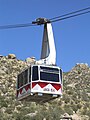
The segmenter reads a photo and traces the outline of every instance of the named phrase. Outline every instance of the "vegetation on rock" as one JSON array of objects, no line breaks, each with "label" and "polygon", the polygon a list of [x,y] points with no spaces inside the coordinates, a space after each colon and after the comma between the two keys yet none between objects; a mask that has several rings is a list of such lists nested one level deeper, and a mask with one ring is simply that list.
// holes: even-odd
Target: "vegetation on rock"
[{"label": "vegetation on rock", "polygon": [[[61,98],[59,98],[49,102],[42,105],[34,103],[23,101],[24,102],[18,101],[16,99],[16,83],[17,75],[22,69],[27,67],[28,65],[27,61],[24,61],[16,59],[16,56],[15,56],[11,54],[10,55],[5,57],[4,56],[0,56],[0,120],[60,120],[60,116],[61,117],[65,115],[72,116],[73,119],[76,120],[90,120],[90,67],[86,64],[76,64],[76,65],[71,71],[64,73],[63,74],[63,97]],[[11,55],[12,55],[11,57],[9,56]]]}]

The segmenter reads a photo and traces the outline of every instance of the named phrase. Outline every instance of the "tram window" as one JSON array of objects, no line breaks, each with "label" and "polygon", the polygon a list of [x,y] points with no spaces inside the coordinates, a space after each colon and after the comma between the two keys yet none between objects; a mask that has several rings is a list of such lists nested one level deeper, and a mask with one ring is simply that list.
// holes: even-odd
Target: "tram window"
[{"label": "tram window", "polygon": [[17,77],[17,88],[19,88],[19,74]]},{"label": "tram window", "polygon": [[44,72],[40,72],[40,79],[42,80],[55,82],[59,82],[59,74],[49,73]]},{"label": "tram window", "polygon": [[18,76],[18,83],[17,88],[19,88],[26,84],[27,84],[28,80],[28,69],[26,70],[20,74]]},{"label": "tram window", "polygon": [[41,70],[49,72],[58,73],[59,73],[59,69],[57,68],[53,68],[40,66]]},{"label": "tram window", "polygon": [[26,84],[27,84],[28,80],[28,69],[24,71],[23,74],[23,85]]},{"label": "tram window", "polygon": [[18,75],[18,86],[16,87],[20,88],[23,84],[23,77],[22,73]]},{"label": "tram window", "polygon": [[32,80],[34,81],[39,79],[38,72],[38,66],[33,66],[32,75]]},{"label": "tram window", "polygon": [[31,66],[29,69],[29,82],[31,82]]},{"label": "tram window", "polygon": [[60,68],[60,73],[61,83],[62,81],[62,70]]}]

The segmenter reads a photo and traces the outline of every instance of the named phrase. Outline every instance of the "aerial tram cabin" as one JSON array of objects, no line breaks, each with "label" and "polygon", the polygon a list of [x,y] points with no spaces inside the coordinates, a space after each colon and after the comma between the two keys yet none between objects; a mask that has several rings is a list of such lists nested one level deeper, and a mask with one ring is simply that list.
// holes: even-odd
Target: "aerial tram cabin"
[{"label": "aerial tram cabin", "polygon": [[26,69],[18,75],[17,88],[17,96],[18,100],[22,100],[24,99],[28,101],[40,102],[44,102],[48,101],[57,97],[60,97],[62,94],[62,71],[59,67],[53,66],[36,65],[32,65]]},{"label": "aerial tram cabin", "polygon": [[56,63],[56,53],[54,41],[53,35],[52,28],[50,21],[44,18],[39,18],[33,23],[39,25],[44,24],[44,33],[42,45],[41,58],[39,61],[36,61],[36,64],[34,64],[30,65],[27,69],[23,70],[22,72],[18,74],[17,79],[17,99],[20,100],[30,101],[35,102],[42,103],[47,102],[51,100],[62,96],[62,69],[55,65]]}]

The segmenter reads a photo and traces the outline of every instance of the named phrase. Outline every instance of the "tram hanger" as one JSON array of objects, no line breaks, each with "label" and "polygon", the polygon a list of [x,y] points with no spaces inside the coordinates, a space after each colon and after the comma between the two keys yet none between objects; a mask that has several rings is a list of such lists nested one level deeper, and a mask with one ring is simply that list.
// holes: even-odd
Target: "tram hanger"
[{"label": "tram hanger", "polygon": [[36,62],[39,64],[54,65],[56,64],[56,51],[55,46],[53,33],[52,26],[50,20],[49,20],[45,18],[40,18],[36,19],[36,21],[31,23],[35,24],[40,25],[44,24],[44,28],[43,37],[42,44],[41,57],[39,61]]}]

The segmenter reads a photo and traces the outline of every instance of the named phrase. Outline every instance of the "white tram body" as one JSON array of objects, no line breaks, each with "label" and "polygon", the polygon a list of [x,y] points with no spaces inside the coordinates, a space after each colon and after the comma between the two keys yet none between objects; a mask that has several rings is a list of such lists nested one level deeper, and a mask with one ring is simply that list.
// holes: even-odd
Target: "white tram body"
[{"label": "white tram body", "polygon": [[17,82],[18,83],[17,86],[17,99],[20,100],[24,99],[28,101],[36,101],[34,102],[49,101],[47,100],[51,99],[62,96],[62,71],[59,67],[55,66],[51,67],[53,66],[36,65],[32,65],[26,69],[18,75]]}]

